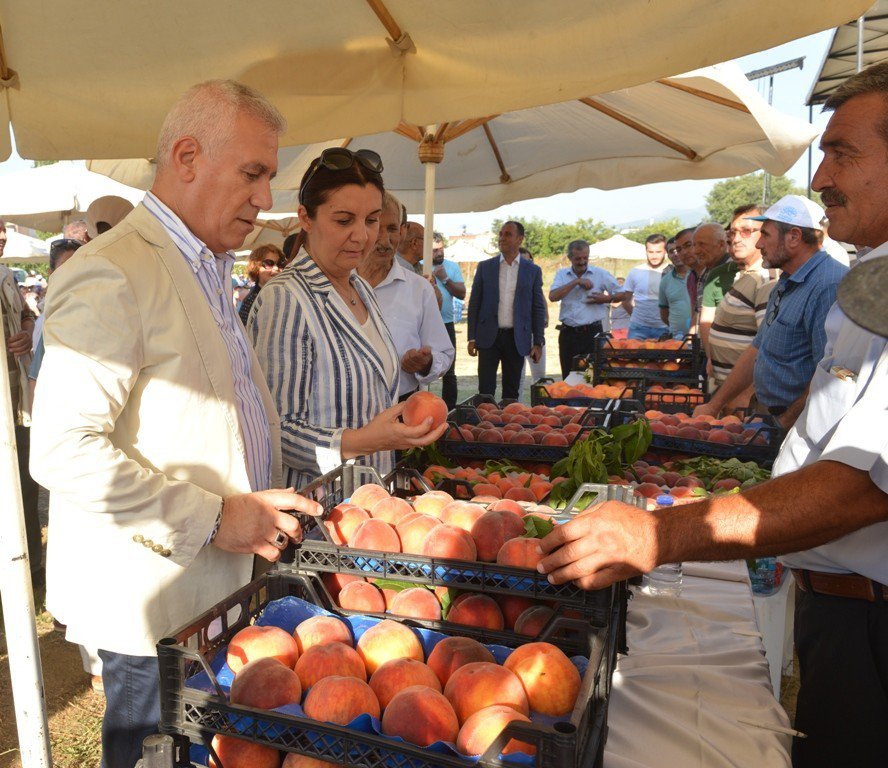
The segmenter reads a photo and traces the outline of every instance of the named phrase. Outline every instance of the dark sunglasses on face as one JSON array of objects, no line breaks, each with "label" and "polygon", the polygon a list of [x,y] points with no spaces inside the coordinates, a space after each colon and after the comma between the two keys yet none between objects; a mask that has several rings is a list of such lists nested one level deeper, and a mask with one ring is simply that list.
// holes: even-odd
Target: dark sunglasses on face
[{"label": "dark sunglasses on face", "polygon": [[333,147],[324,150],[318,159],[314,161],[311,170],[300,188],[298,198],[300,204],[304,204],[303,190],[307,188],[320,167],[333,171],[342,171],[350,168],[358,161],[365,169],[378,174],[383,172],[383,165],[380,155],[372,150],[362,149],[354,152],[346,148]]},{"label": "dark sunglasses on face", "polygon": [[50,247],[52,251],[57,252],[72,250],[76,250],[84,244],[80,240],[65,238],[67,239],[61,239],[55,240],[50,243]]},{"label": "dark sunglasses on face", "polygon": [[267,269],[276,268],[280,268],[281,264],[277,260],[269,259],[264,259],[259,265]]}]

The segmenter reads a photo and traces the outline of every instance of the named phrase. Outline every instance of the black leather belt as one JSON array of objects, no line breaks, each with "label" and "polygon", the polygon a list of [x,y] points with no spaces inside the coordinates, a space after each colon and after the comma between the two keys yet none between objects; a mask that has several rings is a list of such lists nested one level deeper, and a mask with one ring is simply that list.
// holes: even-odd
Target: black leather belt
[{"label": "black leather belt", "polygon": [[600,321],[596,321],[595,323],[581,326],[572,326],[561,324],[558,326],[558,330],[576,333],[587,333],[591,331],[595,331],[600,332],[603,327]]}]

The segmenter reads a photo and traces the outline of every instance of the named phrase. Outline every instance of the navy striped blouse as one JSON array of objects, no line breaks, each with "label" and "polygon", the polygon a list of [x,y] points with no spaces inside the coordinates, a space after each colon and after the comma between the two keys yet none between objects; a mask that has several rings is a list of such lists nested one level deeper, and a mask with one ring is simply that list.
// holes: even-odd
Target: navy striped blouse
[{"label": "navy striped blouse", "polygon": [[[344,428],[358,429],[396,401],[399,361],[389,332],[381,316],[372,288],[354,273],[350,278],[385,342],[395,376],[387,380],[381,358],[362,331],[359,323],[305,249],[277,276],[268,282],[256,299],[247,322],[247,333],[253,344],[281,417],[283,471],[286,484],[299,488],[341,464],[341,438]],[[381,452],[355,460],[374,467],[384,474],[394,468],[393,452]]]}]

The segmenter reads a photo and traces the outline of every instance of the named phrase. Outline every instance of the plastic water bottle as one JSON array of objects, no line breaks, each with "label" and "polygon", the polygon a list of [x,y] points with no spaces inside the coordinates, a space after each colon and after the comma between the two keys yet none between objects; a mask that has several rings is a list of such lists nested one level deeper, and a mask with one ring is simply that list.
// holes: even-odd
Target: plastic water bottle
[{"label": "plastic water bottle", "polygon": [[[651,595],[662,595],[676,597],[681,594],[683,576],[682,563],[671,563],[658,566],[644,576],[642,589]],[[670,495],[664,494],[656,498],[656,503],[658,507],[672,506],[674,500]]]},{"label": "plastic water bottle", "polygon": [[777,592],[781,586],[782,578],[782,564],[777,562],[775,557],[764,557],[748,561],[752,590],[755,595],[769,596]]}]

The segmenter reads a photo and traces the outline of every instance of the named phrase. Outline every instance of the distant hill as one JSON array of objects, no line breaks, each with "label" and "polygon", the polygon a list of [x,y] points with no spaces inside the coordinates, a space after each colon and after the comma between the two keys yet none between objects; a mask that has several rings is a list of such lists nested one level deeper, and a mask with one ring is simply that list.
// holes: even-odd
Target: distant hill
[{"label": "distant hill", "polygon": [[705,206],[701,206],[691,209],[669,209],[659,212],[652,216],[627,222],[620,223],[612,225],[619,231],[647,226],[652,221],[661,221],[673,218],[678,218],[682,225],[689,226],[697,224],[706,219],[706,210]]}]

